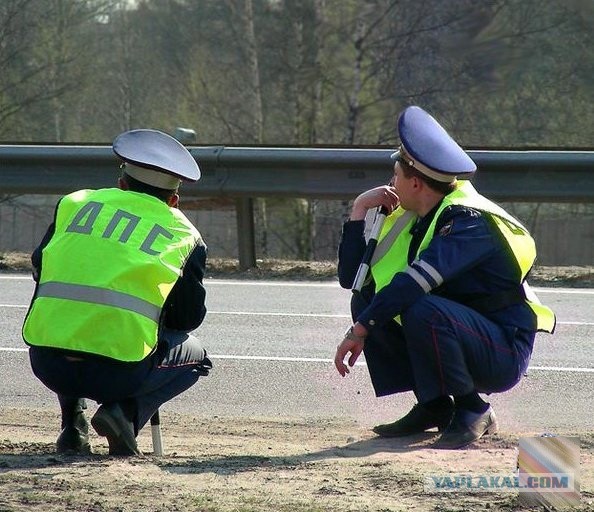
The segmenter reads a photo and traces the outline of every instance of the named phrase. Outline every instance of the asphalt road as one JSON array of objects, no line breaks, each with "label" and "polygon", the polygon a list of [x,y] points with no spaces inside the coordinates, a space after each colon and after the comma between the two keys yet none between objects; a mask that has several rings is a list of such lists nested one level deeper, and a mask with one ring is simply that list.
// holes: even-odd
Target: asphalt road
[{"label": "asphalt road", "polygon": [[[341,289],[335,283],[208,280],[207,285],[209,313],[204,323],[195,333],[204,340],[215,366],[209,377],[201,379],[196,386],[163,407],[163,411],[183,412],[201,416],[232,416],[247,420],[251,417],[316,418],[340,417],[354,419],[362,426],[392,420],[406,412],[414,400],[411,393],[377,399],[373,394],[363,360],[346,378],[341,378],[334,369],[332,362],[335,347],[349,323],[348,310],[350,292]],[[555,335],[538,334],[529,374],[518,386],[504,394],[491,395],[488,399],[496,407],[501,431],[577,433],[594,430],[594,289],[536,289],[541,300],[556,311],[559,323]],[[33,289],[31,277],[17,274],[0,274],[0,404],[5,407],[46,407],[58,410],[56,399],[32,374],[20,330]]]}]

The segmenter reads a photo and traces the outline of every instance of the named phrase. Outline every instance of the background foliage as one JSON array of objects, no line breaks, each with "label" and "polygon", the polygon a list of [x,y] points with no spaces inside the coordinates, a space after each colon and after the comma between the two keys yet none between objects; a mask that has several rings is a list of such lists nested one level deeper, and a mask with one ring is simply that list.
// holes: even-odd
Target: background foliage
[{"label": "background foliage", "polygon": [[[198,135],[190,142],[202,145],[396,145],[396,116],[405,106],[416,103],[434,114],[463,146],[471,148],[592,148],[594,109],[594,2],[587,0],[1,0],[0,11],[0,143],[110,143],[120,132],[135,128],[155,128],[173,134],[178,126],[193,130]],[[335,255],[341,220],[349,205],[304,199],[254,200],[258,257],[284,257],[304,259],[332,259]],[[534,229],[538,240],[568,229],[563,219],[571,219],[571,230],[589,249],[583,255],[573,246],[560,255],[547,256],[558,244],[556,237],[544,241],[546,262],[592,262],[593,205],[527,205],[512,206],[517,215]],[[0,249],[27,250],[35,246],[49,222],[55,198],[47,198],[49,211],[42,210],[41,200],[2,195],[0,183]],[[235,256],[237,248],[233,203],[216,205],[216,214],[194,201],[195,219],[209,243],[213,256]]]},{"label": "background foliage", "polygon": [[594,101],[594,3],[587,0],[238,0],[3,0],[0,4],[0,139],[4,141],[81,142],[110,142],[122,130],[151,126],[171,133],[178,125],[196,130],[199,144],[259,144],[276,145],[355,144],[360,145],[395,144],[395,116],[407,104],[419,104],[436,115],[466,147],[591,147]]}]

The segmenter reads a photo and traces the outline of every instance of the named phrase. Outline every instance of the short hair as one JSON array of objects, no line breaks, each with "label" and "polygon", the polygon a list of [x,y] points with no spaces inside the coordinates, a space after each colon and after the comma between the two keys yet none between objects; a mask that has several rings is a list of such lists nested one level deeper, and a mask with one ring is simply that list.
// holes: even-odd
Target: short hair
[{"label": "short hair", "polygon": [[441,182],[433,179],[422,173],[422,172],[408,164],[404,159],[399,159],[398,161],[403,171],[404,176],[407,178],[416,177],[424,182],[433,190],[442,194],[447,195],[454,191],[456,186],[455,180],[451,182]]},{"label": "short hair", "polygon": [[122,177],[128,185],[130,190],[135,192],[144,193],[155,197],[167,203],[172,196],[177,193],[177,189],[162,189],[142,182],[134,178],[125,172],[125,167],[122,173]]}]

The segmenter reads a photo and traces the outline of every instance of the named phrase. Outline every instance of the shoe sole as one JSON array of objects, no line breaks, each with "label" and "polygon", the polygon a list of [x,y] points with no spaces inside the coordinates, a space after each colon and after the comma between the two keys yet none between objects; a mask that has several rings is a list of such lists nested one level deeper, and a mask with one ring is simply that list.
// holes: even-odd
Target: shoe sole
[{"label": "shoe sole", "polygon": [[423,434],[436,435],[442,432],[442,429],[438,428],[436,430],[432,430],[428,429],[423,431],[419,431],[400,433],[395,433],[379,432],[373,429],[372,430],[378,437],[385,438],[395,438],[416,436],[423,435]]},{"label": "shoe sole", "polygon": [[99,435],[107,438],[110,448],[110,455],[113,451],[112,447],[124,445],[133,455],[141,455],[141,453],[137,446],[135,439],[131,439],[120,429],[115,421],[109,414],[98,411],[91,420],[91,424],[97,433]]},{"label": "shoe sole", "polygon": [[498,426],[497,419],[494,419],[492,423],[487,427],[482,435],[476,438],[463,442],[459,443],[455,445],[444,445],[446,446],[440,444],[440,439],[437,440],[433,446],[434,448],[441,449],[449,449],[454,450],[463,448],[477,441],[481,438],[486,435],[490,435],[495,434],[498,430]]},{"label": "shoe sole", "polygon": [[420,430],[405,432],[398,432],[382,431],[380,427],[379,430],[377,426],[372,428],[373,432],[380,437],[387,438],[407,437],[419,435],[424,434],[433,434],[435,435],[443,432],[447,428],[447,424],[443,426],[439,425],[428,426],[425,430]]},{"label": "shoe sole", "polygon": [[78,448],[57,448],[56,453],[60,455],[70,456],[85,455],[93,455],[91,444],[86,444],[77,449]]}]

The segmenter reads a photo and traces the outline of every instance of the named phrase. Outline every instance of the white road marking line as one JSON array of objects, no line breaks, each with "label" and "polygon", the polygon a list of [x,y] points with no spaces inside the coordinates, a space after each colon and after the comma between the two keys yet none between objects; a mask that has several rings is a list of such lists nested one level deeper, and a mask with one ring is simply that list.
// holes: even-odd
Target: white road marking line
[{"label": "white road marking line", "polygon": [[[277,287],[281,286],[294,287],[328,287],[342,289],[337,282],[310,282],[280,281],[254,281],[232,280],[219,279],[211,280],[206,279],[204,283],[206,287],[210,284],[219,285],[244,286],[264,286]],[[571,289],[550,287],[544,288],[539,288],[531,287],[535,293],[556,294],[577,294],[594,295],[594,289],[584,288]],[[349,290],[344,289],[347,293]]]},{"label": "white road marking line", "polygon": [[[262,316],[285,317],[323,318],[344,319],[351,319],[351,316],[347,314],[334,314],[312,313],[299,313],[277,312],[258,312],[236,311],[218,311],[208,310],[207,315],[225,315],[248,316]],[[557,321],[557,325],[594,326],[594,322],[566,321]],[[0,304],[0,308],[28,309],[29,305]]]},{"label": "white road marking line", "polygon": [[344,318],[350,319],[352,316],[345,314],[334,314],[312,313],[295,313],[273,312],[243,312],[221,311],[212,311],[208,310],[206,314],[225,315],[252,316],[270,316],[303,317],[335,318],[345,319]]},{"label": "white road marking line", "polygon": [[[332,363],[335,361],[333,359],[325,358],[299,357],[268,356],[246,355],[224,354],[209,354],[209,358],[215,359],[236,360],[261,361],[290,362]],[[528,370],[564,372],[587,373],[594,373],[594,368],[544,366],[530,366]],[[27,352],[29,348],[4,347],[0,347],[0,351],[9,352]],[[357,362],[355,366],[366,366],[366,362]]]},{"label": "white road marking line", "polygon": [[582,289],[567,289],[545,288],[532,288],[536,293],[555,294],[555,293],[560,294],[585,294],[590,295],[594,294],[594,290],[581,288]]},{"label": "white road marking line", "polygon": [[571,372],[575,372],[594,373],[594,368],[566,367],[542,366],[529,366],[528,371],[532,370],[543,371]]},{"label": "white road marking line", "polygon": [[[220,311],[214,311],[208,310],[207,314],[224,315],[253,316],[270,316],[303,317],[335,318],[342,319],[351,319],[351,316],[347,314],[329,314],[307,313],[295,313],[273,312],[242,312]],[[594,326],[594,322],[564,321],[557,321],[556,325],[573,325]]]},{"label": "white road marking line", "polygon": [[254,281],[232,280],[224,280],[220,279],[214,280],[204,279],[204,285],[207,286],[212,284],[217,285],[246,286],[256,286],[279,287],[285,286],[290,287],[323,287],[340,288],[339,283],[334,281],[324,282],[314,282],[310,281],[306,282],[286,281]]},{"label": "white road marking line", "polygon": [[[226,315],[249,316],[257,316],[302,317],[336,318],[352,318],[347,314],[334,314],[312,313],[299,313],[277,312],[260,312],[238,311],[218,311],[208,310],[206,315]],[[0,304],[0,308],[5,308],[26,309],[30,306],[26,305]]]},{"label": "white road marking line", "polygon": [[[256,281],[225,279],[212,279],[206,278],[203,282],[205,286],[212,285],[248,286],[267,286],[278,287],[282,286],[299,287],[325,287],[340,288],[338,281],[308,281],[304,282],[287,280],[260,281]],[[19,280],[28,281],[34,284],[33,278],[29,275],[18,276],[20,275],[0,275],[0,280]]]},{"label": "white road marking line", "polygon": [[[278,287],[286,286],[289,287],[320,287],[341,288],[337,281],[320,282],[310,281],[305,282],[293,281],[258,281],[223,279],[210,279],[208,278],[203,281],[206,286],[211,285],[249,286]],[[539,287],[531,287],[537,293],[562,294],[579,294],[594,295],[594,289],[589,289],[583,288],[573,289],[550,287],[543,288]],[[30,275],[0,275],[0,280],[19,280],[28,281],[34,284]]]}]

